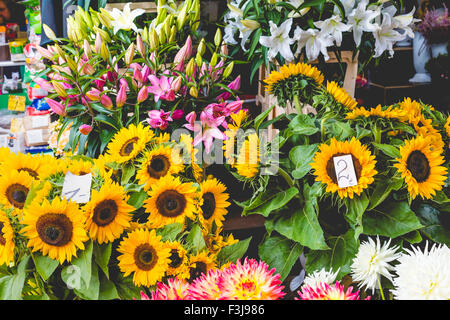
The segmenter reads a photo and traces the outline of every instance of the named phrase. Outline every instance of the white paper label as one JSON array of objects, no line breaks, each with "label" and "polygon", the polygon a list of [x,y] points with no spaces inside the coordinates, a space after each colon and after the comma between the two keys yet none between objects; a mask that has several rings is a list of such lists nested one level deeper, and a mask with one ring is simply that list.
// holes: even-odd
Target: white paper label
[{"label": "white paper label", "polygon": [[44,141],[43,137],[43,133],[42,129],[37,129],[33,130],[30,130],[26,131],[27,139],[28,144],[42,143]]},{"label": "white paper label", "polygon": [[357,184],[357,179],[353,163],[352,156],[350,154],[346,155],[333,157],[334,164],[336,176],[338,183],[339,188],[344,188],[358,185]]},{"label": "white paper label", "polygon": [[63,186],[61,198],[65,197],[69,201],[73,201],[77,203],[87,203],[90,199],[91,188],[92,178],[92,174],[90,173],[83,175],[79,176],[74,174],[69,171],[66,173]]},{"label": "white paper label", "polygon": [[48,127],[49,123],[48,116],[34,116],[30,119],[32,119],[32,128],[37,128]]}]

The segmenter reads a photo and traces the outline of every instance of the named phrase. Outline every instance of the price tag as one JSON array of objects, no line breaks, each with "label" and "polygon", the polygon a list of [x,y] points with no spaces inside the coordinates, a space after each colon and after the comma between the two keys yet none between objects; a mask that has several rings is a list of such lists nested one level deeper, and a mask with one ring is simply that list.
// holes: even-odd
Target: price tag
[{"label": "price tag", "polygon": [[26,100],[25,96],[9,95],[8,102],[8,110],[15,111],[21,111],[21,112],[25,111],[25,104]]},{"label": "price tag", "polygon": [[83,175],[79,176],[74,174],[69,171],[65,177],[62,191],[61,198],[65,197],[69,201],[73,201],[77,203],[87,203],[90,199],[91,188],[92,178],[92,174],[90,173]]},{"label": "price tag", "polygon": [[45,115],[46,116],[34,116],[30,119],[32,119],[32,126],[33,128],[37,128],[48,127],[49,123],[49,117]]},{"label": "price tag", "polygon": [[343,188],[355,186],[357,185],[357,179],[356,174],[353,163],[352,155],[349,154],[347,155],[333,157],[334,164],[336,176],[339,188]]}]

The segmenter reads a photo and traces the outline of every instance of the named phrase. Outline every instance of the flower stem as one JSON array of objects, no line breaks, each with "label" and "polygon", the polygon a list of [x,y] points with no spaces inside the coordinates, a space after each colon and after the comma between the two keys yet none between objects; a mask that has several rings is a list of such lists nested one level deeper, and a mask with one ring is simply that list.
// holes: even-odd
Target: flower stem
[{"label": "flower stem", "polygon": [[298,95],[294,95],[293,100],[295,108],[298,114],[302,114],[302,109]]},{"label": "flower stem", "polygon": [[383,291],[381,284],[380,276],[379,275],[377,276],[379,288],[382,300],[386,300],[385,299]]},{"label": "flower stem", "polygon": [[278,172],[284,179],[288,184],[290,187],[294,187],[295,183],[293,179],[291,178],[287,172],[280,167],[278,170]]},{"label": "flower stem", "polygon": [[139,105],[138,102],[135,106],[135,112],[136,122],[136,126],[138,126],[140,121],[139,112]]}]

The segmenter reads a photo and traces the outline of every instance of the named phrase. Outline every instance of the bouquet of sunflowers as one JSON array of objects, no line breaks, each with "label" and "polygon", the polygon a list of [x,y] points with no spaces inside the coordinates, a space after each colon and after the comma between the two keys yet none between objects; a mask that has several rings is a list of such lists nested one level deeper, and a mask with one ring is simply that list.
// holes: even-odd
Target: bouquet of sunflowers
[{"label": "bouquet of sunflowers", "polygon": [[[253,194],[240,204],[244,215],[257,214],[264,216],[267,233],[259,247],[259,256],[281,274],[281,280],[285,280],[301,257],[305,258],[303,269],[309,274],[325,269],[334,274],[333,279],[352,281],[350,275],[352,263],[362,243],[370,236],[388,238],[399,248],[405,249],[416,243],[421,248],[427,242],[448,246],[450,242],[448,217],[450,210],[449,172],[450,160],[450,117],[421,102],[407,98],[393,105],[368,109],[361,106],[337,83],[326,81],[319,69],[304,63],[283,65],[279,71],[273,71],[265,80],[267,91],[277,97],[280,106],[293,105],[298,112],[279,116],[269,120],[260,119],[255,127],[253,141],[258,141],[259,129],[272,125],[275,131],[269,149],[279,150],[276,174],[268,175],[263,173],[260,157],[263,151],[253,142],[253,155],[245,161],[252,170],[248,175],[238,177],[253,185]],[[376,298],[383,294],[377,283],[368,287],[377,290]],[[309,114],[302,113],[306,104],[315,107]],[[361,278],[355,277],[353,281],[365,285]],[[272,108],[260,116],[266,118]],[[382,282],[389,288],[392,284]]]},{"label": "bouquet of sunflowers", "polygon": [[246,252],[250,239],[239,241],[223,231],[223,221],[230,203],[226,187],[211,175],[197,182],[194,171],[202,168],[191,161],[191,155],[182,150],[192,150],[192,138],[185,136],[178,142],[171,140],[167,134],[157,134],[148,127],[131,125],[115,134],[106,148],[108,152],[96,159],[68,154],[58,159],[50,156],[9,153],[9,149],[2,148],[0,212],[0,285],[1,299],[129,299],[139,297],[141,291],[153,290],[157,283],[177,280],[191,282],[208,271],[239,259]]}]

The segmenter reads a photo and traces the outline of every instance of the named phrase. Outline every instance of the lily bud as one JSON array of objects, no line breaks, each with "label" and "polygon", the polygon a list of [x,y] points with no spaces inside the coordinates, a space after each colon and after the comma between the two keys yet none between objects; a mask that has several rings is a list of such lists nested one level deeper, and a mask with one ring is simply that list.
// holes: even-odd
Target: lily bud
[{"label": "lily bud", "polygon": [[197,52],[196,56],[195,61],[198,67],[200,68],[203,62],[203,60],[200,54]]},{"label": "lily bud", "polygon": [[171,87],[174,92],[178,92],[180,90],[182,82],[182,76],[179,76],[172,82]]},{"label": "lily bud", "polygon": [[135,68],[133,72],[133,78],[140,83],[143,83],[144,81],[143,76],[141,72],[138,68]]},{"label": "lily bud", "polygon": [[52,84],[55,91],[60,97],[66,98],[68,96],[66,91],[63,86],[63,85],[56,81],[52,80],[51,83]]},{"label": "lily bud", "polygon": [[123,107],[126,101],[126,91],[127,87],[125,85],[121,85],[116,98],[116,106],[119,108]]},{"label": "lily bud", "polygon": [[195,63],[194,58],[191,58],[186,67],[186,74],[188,77],[192,77],[193,73],[194,73]]},{"label": "lily bud", "polygon": [[112,109],[113,105],[113,103],[111,99],[105,94],[103,94],[100,99],[100,103],[105,107],[108,109]]},{"label": "lily bud", "polygon": [[79,127],[79,129],[80,133],[84,135],[88,135],[92,130],[93,129],[92,126],[85,124],[84,124]]},{"label": "lily bud", "polygon": [[86,57],[86,59],[90,59],[91,58],[92,50],[91,52],[91,47],[89,41],[86,39],[84,39],[83,44],[84,53]]},{"label": "lily bud", "polygon": [[251,30],[255,30],[259,28],[260,28],[260,23],[254,20],[244,19],[240,21],[245,27],[251,29]]},{"label": "lily bud", "polygon": [[95,101],[99,101],[100,99],[100,97],[101,91],[95,88],[93,88],[87,92],[86,91],[86,95],[90,100]]},{"label": "lily bud", "polygon": [[111,39],[108,33],[105,31],[97,27],[94,27],[93,30],[97,33],[99,33],[103,41],[108,43],[111,42]]},{"label": "lily bud", "polygon": [[61,47],[56,43],[55,42],[54,46],[53,46],[56,52],[59,56],[60,57],[63,59],[65,59],[65,54]]},{"label": "lily bud", "polygon": [[71,71],[76,72],[77,72],[77,65],[73,59],[69,56],[67,56],[66,59],[67,64]]},{"label": "lily bud", "polygon": [[193,87],[190,88],[189,93],[192,97],[197,98],[198,96],[198,92],[197,88],[193,86]]},{"label": "lily bud", "polygon": [[204,38],[202,38],[199,44],[197,49],[197,53],[201,56],[205,53],[206,47]]},{"label": "lily bud", "polygon": [[225,69],[223,73],[223,79],[225,79],[232,73],[234,66],[234,61],[232,61]]},{"label": "lily bud", "polygon": [[98,18],[103,25],[110,29],[113,27],[112,21],[113,19],[110,15],[105,9],[101,8],[99,14],[98,13]]},{"label": "lily bud", "polygon": [[57,41],[57,38],[54,32],[53,31],[47,24],[43,24],[43,30],[45,34],[49,39],[53,41]]},{"label": "lily bud", "polygon": [[53,112],[61,116],[65,116],[66,115],[65,106],[62,104],[61,103],[49,98],[45,98],[45,100],[50,107]]},{"label": "lily bud", "polygon": [[216,33],[214,38],[214,42],[216,47],[219,47],[222,41],[222,34],[220,28],[217,28]]},{"label": "lily bud", "polygon": [[159,38],[157,33],[155,29],[153,28],[152,28],[149,33],[149,38],[150,46],[151,50],[156,50],[158,48],[159,44]]},{"label": "lily bud", "polygon": [[100,54],[101,48],[103,41],[100,35],[97,31],[96,36],[94,47],[96,53],[99,54]]},{"label": "lily bud", "polygon": [[173,25],[170,31],[170,34],[168,42],[171,43],[176,41],[177,31],[176,27],[177,26]]},{"label": "lily bud", "polygon": [[131,64],[134,57],[134,53],[135,47],[134,43],[131,43],[126,52],[124,58],[124,60],[126,64],[127,65]]},{"label": "lily bud", "polygon": [[100,56],[106,61],[107,61],[110,55],[109,49],[108,48],[105,43],[102,43],[100,50]]},{"label": "lily bud", "polygon": [[146,50],[145,45],[140,35],[138,33],[136,40],[136,45],[137,49],[140,54],[140,55],[144,57],[146,53]]},{"label": "lily bud", "polygon": [[174,63],[177,64],[181,62],[190,58],[192,54],[192,41],[190,36],[189,35],[185,43],[181,49],[179,50],[174,59]]},{"label": "lily bud", "polygon": [[210,62],[210,66],[212,66],[212,67],[216,66],[218,57],[216,52],[214,52],[211,58]]},{"label": "lily bud", "polygon": [[147,100],[148,96],[148,88],[145,86],[143,86],[140,90],[137,97],[137,102],[140,103],[146,100]]},{"label": "lily bud", "polygon": [[47,59],[52,60],[53,58],[53,54],[48,50],[38,45],[36,47],[38,51],[41,55],[42,56]]}]

